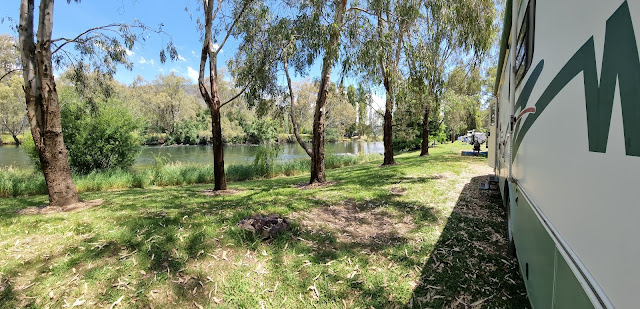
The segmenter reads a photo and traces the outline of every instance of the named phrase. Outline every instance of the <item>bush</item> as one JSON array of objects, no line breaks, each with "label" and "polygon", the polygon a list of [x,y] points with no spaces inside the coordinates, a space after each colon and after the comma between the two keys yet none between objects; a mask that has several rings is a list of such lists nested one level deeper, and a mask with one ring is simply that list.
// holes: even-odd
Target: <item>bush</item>
[{"label": "bush", "polygon": [[412,151],[413,150],[421,149],[422,142],[422,138],[420,137],[415,137],[415,138],[408,140],[393,139],[393,148],[394,152]]},{"label": "bush", "polygon": [[328,128],[325,132],[325,141],[328,142],[337,142],[341,140],[343,138],[342,137],[337,129],[333,128]]},{"label": "bush", "polygon": [[120,169],[130,168],[133,164],[141,149],[141,139],[137,133],[140,128],[138,120],[134,118],[132,114],[118,102],[109,101],[104,104],[95,104],[89,109],[81,103],[75,102],[68,102],[62,105],[62,126],[65,144],[69,152],[69,163],[73,172],[81,174],[88,174],[97,170]]},{"label": "bush", "polygon": [[253,168],[257,170],[258,175],[266,177],[273,177],[275,173],[276,160],[278,156],[283,150],[277,145],[266,145],[258,146],[258,149],[256,151],[253,163]]}]

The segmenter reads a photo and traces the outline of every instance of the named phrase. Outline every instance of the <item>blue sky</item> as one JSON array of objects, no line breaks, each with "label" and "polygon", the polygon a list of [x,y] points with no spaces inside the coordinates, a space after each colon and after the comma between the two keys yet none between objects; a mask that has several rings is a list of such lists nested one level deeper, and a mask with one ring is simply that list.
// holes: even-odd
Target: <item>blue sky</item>
[{"label": "blue sky", "polygon": [[[168,74],[172,72],[185,77],[193,82],[197,81],[201,44],[201,36],[195,20],[202,12],[195,10],[201,5],[195,0],[156,1],[148,0],[85,0],[79,3],[58,0],[55,4],[54,11],[54,17],[53,38],[64,37],[71,38],[90,28],[115,23],[132,23],[135,19],[150,27],[156,27],[162,24],[162,28],[168,35],[161,35],[153,34],[144,42],[136,43],[129,55],[129,59],[135,65],[131,71],[122,67],[117,71],[115,78],[122,83],[129,84],[139,75],[150,82],[160,74]],[[218,64],[221,72],[225,71],[228,59],[234,55],[237,47],[237,42],[230,38],[219,55]],[[159,52],[171,39],[174,43],[180,55],[180,60],[160,63]],[[12,17],[16,23],[19,15],[19,1],[12,1],[14,6],[3,5],[0,12],[0,17]],[[320,64],[317,60],[315,65],[309,70],[307,78],[315,79],[320,75]],[[10,22],[0,23],[0,33],[8,33],[17,36]],[[332,81],[338,81],[339,77],[336,68],[332,76]],[[294,80],[299,80],[306,77],[295,76],[293,69],[291,73]],[[345,79],[346,84],[355,83],[355,79]],[[184,10],[187,6],[194,19]]]},{"label": "blue sky", "polygon": [[[196,15],[196,1],[162,1],[160,6],[158,1],[135,0],[104,1],[86,0],[79,3],[68,3],[64,0],[55,2],[53,37],[74,37],[79,33],[89,28],[115,23],[131,23],[136,19],[148,26],[156,27],[163,23],[162,29],[169,35],[152,34],[146,41],[137,43],[131,51],[129,58],[134,64],[133,70],[129,71],[123,67],[118,70],[114,77],[119,81],[129,85],[138,74],[147,80],[152,80],[158,75],[174,72],[195,82],[199,65],[199,52],[201,48],[200,34],[197,28],[196,21],[191,19],[185,10],[187,6]],[[176,61],[169,61],[164,64],[160,63],[159,52],[172,39],[180,55],[180,59]],[[219,66],[222,67],[233,53],[236,43],[232,40],[226,43],[226,47],[220,55]],[[13,12],[3,12],[2,15],[17,18],[19,10],[18,3],[17,0]],[[0,31],[4,33],[8,32],[16,36],[7,23],[0,25]]]}]

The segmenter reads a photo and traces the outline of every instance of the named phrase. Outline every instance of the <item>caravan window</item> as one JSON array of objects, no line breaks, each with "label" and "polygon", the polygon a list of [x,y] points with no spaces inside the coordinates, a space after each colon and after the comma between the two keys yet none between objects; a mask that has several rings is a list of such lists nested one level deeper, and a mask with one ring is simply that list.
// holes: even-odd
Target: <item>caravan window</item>
[{"label": "caravan window", "polygon": [[516,52],[515,66],[516,78],[516,86],[518,86],[524,78],[532,63],[533,58],[534,42],[535,20],[535,0],[530,0],[528,4],[518,37]]}]

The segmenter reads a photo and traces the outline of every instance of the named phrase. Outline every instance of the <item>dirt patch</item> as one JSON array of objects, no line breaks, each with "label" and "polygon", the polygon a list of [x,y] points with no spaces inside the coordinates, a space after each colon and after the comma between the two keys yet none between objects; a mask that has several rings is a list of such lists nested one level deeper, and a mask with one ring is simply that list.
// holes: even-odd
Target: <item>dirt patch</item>
[{"label": "dirt patch", "polygon": [[65,206],[53,206],[45,205],[38,207],[29,207],[21,210],[17,213],[24,215],[49,214],[56,213],[77,211],[101,205],[103,204],[103,199],[97,199],[99,200],[84,201]]},{"label": "dirt patch", "polygon": [[327,207],[316,208],[310,211],[294,213],[292,217],[296,219],[303,227],[308,228],[314,231],[327,230],[334,232],[338,241],[348,243],[373,244],[390,244],[399,242],[407,238],[407,234],[415,227],[412,217],[408,215],[400,216],[390,214],[388,210],[381,208],[361,209],[353,201],[344,201],[338,204]]},{"label": "dirt patch", "polygon": [[398,195],[402,195],[406,194],[406,189],[398,187],[391,187],[389,191],[390,191],[391,194]]},{"label": "dirt patch", "polygon": [[316,182],[311,184],[305,183],[297,184],[293,186],[296,188],[297,188],[301,190],[306,190],[313,189],[322,188],[330,186],[337,184],[337,182],[335,181],[327,181],[329,182],[320,183]]},{"label": "dirt patch", "polygon": [[218,190],[214,190],[211,189],[207,190],[201,191],[201,194],[208,196],[218,196],[233,195],[244,191],[244,189],[236,189]]}]

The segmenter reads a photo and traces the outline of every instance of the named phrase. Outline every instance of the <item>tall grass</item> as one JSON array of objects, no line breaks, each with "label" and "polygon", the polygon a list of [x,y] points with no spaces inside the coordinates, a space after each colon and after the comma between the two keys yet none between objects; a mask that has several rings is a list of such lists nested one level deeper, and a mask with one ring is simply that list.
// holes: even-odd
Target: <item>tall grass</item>
[{"label": "tall grass", "polygon": [[[175,163],[163,163],[154,165],[150,168],[142,171],[128,170],[116,170],[93,172],[86,175],[74,175],[73,178],[79,192],[87,192],[133,188],[143,188],[153,186],[170,186],[194,184],[213,183],[214,175],[212,165],[198,165]],[[308,173],[310,169],[310,161],[305,158],[291,161],[270,163],[268,168],[255,164],[228,166],[226,170],[228,181],[239,181],[297,175]],[[9,167],[0,169],[0,197],[11,197],[44,194],[48,193],[42,172],[21,170]],[[328,154],[325,159],[325,167],[329,169],[359,164],[379,159],[380,155],[334,155]]]}]

